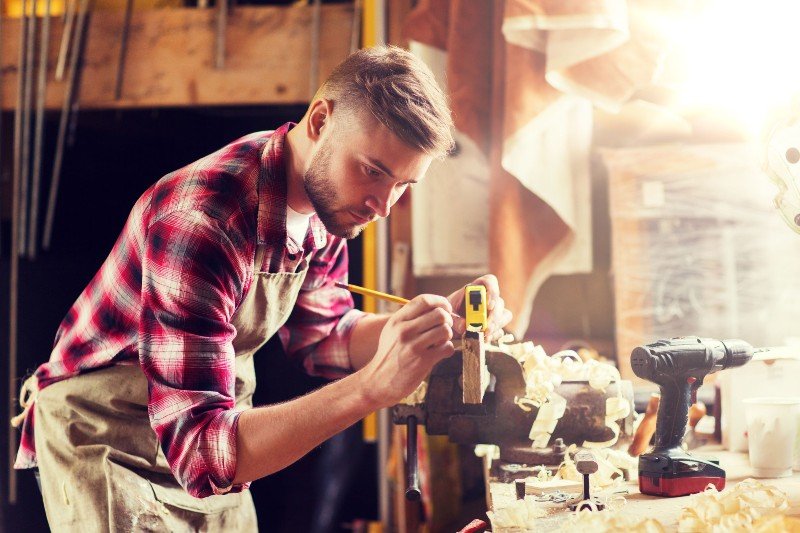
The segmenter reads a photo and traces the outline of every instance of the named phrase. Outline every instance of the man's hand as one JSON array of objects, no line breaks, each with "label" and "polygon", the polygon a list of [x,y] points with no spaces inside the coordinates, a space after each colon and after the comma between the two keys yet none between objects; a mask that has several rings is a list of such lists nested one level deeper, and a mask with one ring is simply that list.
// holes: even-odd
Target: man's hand
[{"label": "man's hand", "polygon": [[[503,328],[510,323],[513,314],[505,306],[504,300],[501,296],[497,278],[493,275],[487,274],[473,281],[469,285],[482,285],[486,287],[487,295],[488,327],[486,333],[486,339],[490,342],[496,342],[503,334]],[[447,297],[456,313],[463,317],[465,310],[465,288],[463,287]],[[465,330],[465,320],[461,318],[454,321],[453,328],[456,334],[462,334]]]},{"label": "man's hand", "polygon": [[452,305],[445,297],[425,294],[416,297],[391,316],[381,332],[377,350],[371,361],[359,372],[368,386],[367,392],[375,402],[385,406],[393,405],[413,392],[427,376],[434,365],[455,352],[452,341],[453,333]]}]

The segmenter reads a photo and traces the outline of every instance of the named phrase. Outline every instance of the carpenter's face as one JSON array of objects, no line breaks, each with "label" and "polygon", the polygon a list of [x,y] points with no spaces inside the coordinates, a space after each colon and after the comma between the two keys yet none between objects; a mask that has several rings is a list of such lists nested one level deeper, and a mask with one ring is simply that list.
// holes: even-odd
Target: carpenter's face
[{"label": "carpenter's face", "polygon": [[330,123],[327,130],[322,135],[304,175],[304,185],[306,193],[319,217],[330,233],[347,239],[356,237],[368,223],[379,217],[388,217],[391,208],[407,188],[423,178],[432,160],[431,156],[407,145],[371,116],[365,117],[354,117],[348,122]]}]

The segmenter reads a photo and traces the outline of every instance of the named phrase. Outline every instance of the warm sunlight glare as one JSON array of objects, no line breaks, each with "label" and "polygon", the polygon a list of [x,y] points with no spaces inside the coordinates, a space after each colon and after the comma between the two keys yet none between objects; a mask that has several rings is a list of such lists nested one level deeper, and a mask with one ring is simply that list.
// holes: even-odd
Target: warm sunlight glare
[{"label": "warm sunlight glare", "polygon": [[800,0],[710,0],[704,9],[689,20],[684,34],[676,39],[679,53],[688,60],[688,76],[680,91],[681,104],[687,108],[699,108],[710,106],[726,111],[752,135],[757,135],[769,108],[800,90]]}]

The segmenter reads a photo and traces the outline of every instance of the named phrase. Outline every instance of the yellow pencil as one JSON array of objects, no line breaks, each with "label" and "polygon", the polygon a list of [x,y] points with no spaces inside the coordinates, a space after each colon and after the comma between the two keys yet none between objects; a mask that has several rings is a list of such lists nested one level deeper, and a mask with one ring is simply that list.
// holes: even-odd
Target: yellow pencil
[{"label": "yellow pencil", "polygon": [[341,283],[342,282],[335,282],[335,285],[340,288],[343,288],[355,293],[368,296],[372,296],[381,299],[403,305],[409,303],[409,300],[401,297],[366,288],[357,285]]},{"label": "yellow pencil", "polygon": [[[404,305],[410,302],[408,299],[398,296],[351,284],[347,284],[339,282],[335,282],[335,286],[345,289],[358,294],[375,297],[381,299],[399,304]],[[461,316],[455,313],[449,313],[455,318],[461,318]]]}]

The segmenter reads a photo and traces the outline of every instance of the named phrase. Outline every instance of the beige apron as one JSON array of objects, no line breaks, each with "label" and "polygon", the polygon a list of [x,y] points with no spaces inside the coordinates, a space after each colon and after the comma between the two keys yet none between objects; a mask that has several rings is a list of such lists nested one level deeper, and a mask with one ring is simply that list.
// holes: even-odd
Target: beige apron
[{"label": "beige apron", "polygon": [[[43,498],[48,521],[52,531],[106,532],[153,531],[257,531],[257,521],[250,491],[212,496],[201,499],[192,497],[181,488],[172,474],[149,421],[147,409],[147,381],[139,365],[119,365],[80,375],[51,385],[38,393],[35,405],[35,441]],[[250,289],[231,320],[237,332],[233,344],[236,356],[236,410],[251,408],[255,382],[253,355],[288,319],[307,271],[307,258],[295,273],[259,273],[264,250],[260,246],[256,255],[256,274]]]}]

